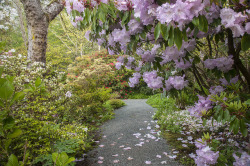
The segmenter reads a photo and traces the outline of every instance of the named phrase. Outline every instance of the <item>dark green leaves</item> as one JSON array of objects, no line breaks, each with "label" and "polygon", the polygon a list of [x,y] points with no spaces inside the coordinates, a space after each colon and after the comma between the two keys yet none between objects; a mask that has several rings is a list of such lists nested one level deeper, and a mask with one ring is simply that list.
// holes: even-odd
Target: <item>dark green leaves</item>
[{"label": "dark green leaves", "polygon": [[19,166],[18,160],[16,156],[12,154],[11,155],[9,158],[8,162],[6,166]]},{"label": "dark green leaves", "polygon": [[0,79],[0,98],[4,99],[2,100],[7,100],[13,95],[14,91],[14,87],[9,80],[1,78]]},{"label": "dark green leaves", "polygon": [[205,16],[204,15],[200,15],[200,16],[193,19],[192,22],[196,27],[198,27],[199,30],[205,32],[209,31],[208,30],[208,22]]},{"label": "dark green leaves", "polygon": [[157,40],[159,38],[161,30],[161,24],[159,21],[158,23],[155,27],[154,34],[155,40]]},{"label": "dark green leaves", "polygon": [[245,34],[242,38],[241,43],[241,47],[243,51],[247,51],[250,47],[250,35],[249,34]]},{"label": "dark green leaves", "polygon": [[248,132],[247,128],[246,127],[245,121],[242,119],[240,121],[240,130],[243,136],[246,137]]},{"label": "dark green leaves", "polygon": [[180,28],[175,28],[174,31],[174,41],[178,49],[180,50],[180,49],[182,45],[182,32],[178,29]]},{"label": "dark green leaves", "polygon": [[162,37],[166,40],[168,40],[169,35],[169,31],[171,26],[167,26],[163,24],[161,24],[161,31]]}]

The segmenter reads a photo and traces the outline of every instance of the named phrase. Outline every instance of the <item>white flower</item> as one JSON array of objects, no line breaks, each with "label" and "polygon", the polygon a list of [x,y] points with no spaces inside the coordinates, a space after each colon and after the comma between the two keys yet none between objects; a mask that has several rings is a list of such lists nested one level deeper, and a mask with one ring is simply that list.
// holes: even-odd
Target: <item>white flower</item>
[{"label": "white flower", "polygon": [[70,98],[72,95],[70,91],[67,91],[65,95],[66,97]]}]

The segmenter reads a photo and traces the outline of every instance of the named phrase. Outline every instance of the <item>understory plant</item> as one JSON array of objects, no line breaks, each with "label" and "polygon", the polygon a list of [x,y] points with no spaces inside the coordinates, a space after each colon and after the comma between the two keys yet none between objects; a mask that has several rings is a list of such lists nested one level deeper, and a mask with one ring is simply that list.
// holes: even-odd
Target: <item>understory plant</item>
[{"label": "understory plant", "polygon": [[[66,74],[53,69],[51,65],[47,63],[46,69],[42,63],[29,64],[25,56],[17,54],[13,52],[8,52],[1,56],[1,67],[0,92],[1,102],[0,100],[1,126],[1,160],[0,164],[6,164],[13,161],[18,161],[19,164],[32,165],[67,165],[70,163],[72,166],[73,157],[81,158],[83,153],[90,149],[93,144],[93,131],[103,122],[112,118],[114,114],[113,111],[116,108],[111,105],[104,104],[112,97],[111,90],[96,85],[96,81],[97,77],[92,77],[86,81],[83,79],[73,84],[66,83]],[[58,160],[54,160],[57,155]],[[68,160],[64,157],[68,155]],[[113,109],[106,109],[110,107]]]}]

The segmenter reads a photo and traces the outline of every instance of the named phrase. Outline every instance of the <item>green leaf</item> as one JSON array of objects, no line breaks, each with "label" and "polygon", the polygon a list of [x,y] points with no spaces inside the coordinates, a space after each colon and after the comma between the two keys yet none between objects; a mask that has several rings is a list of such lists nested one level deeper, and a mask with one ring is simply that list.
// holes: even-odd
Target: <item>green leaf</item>
[{"label": "green leaf", "polygon": [[10,106],[16,101],[21,100],[24,98],[25,94],[24,92],[17,92],[19,93],[15,93],[11,101]]},{"label": "green leaf", "polygon": [[168,44],[169,46],[173,46],[174,42],[174,30],[172,26],[171,26],[169,31],[169,35]]},{"label": "green leaf", "polygon": [[40,77],[38,77],[35,82],[35,86],[38,87],[41,85],[42,81]]},{"label": "green leaf", "polygon": [[57,153],[52,153],[52,159],[54,163],[56,163],[57,166],[58,164],[57,165],[59,158],[59,154]]},{"label": "green leaf", "polygon": [[197,17],[193,18],[192,22],[197,28],[199,24],[199,19],[200,18]]},{"label": "green leaf", "polygon": [[199,19],[199,23],[198,27],[201,31],[206,32],[208,31],[208,22],[205,16],[203,15],[201,16],[200,14]]},{"label": "green leaf", "polygon": [[0,100],[0,107],[4,107],[4,105],[3,101]]},{"label": "green leaf", "polygon": [[179,50],[180,50],[180,49],[182,45],[182,33],[179,28],[175,28],[174,31],[174,40],[176,45]]},{"label": "green leaf", "polygon": [[8,117],[7,118],[3,120],[3,128],[5,129],[9,129],[13,128],[15,124],[15,120],[11,117],[10,116]]},{"label": "green leaf", "polygon": [[224,118],[226,121],[230,120],[230,114],[228,110],[226,109],[224,112]]},{"label": "green leaf", "polygon": [[155,41],[159,38],[161,30],[161,24],[159,21],[158,23],[155,27],[154,33]]},{"label": "green leaf", "polygon": [[6,137],[10,138],[14,138],[18,137],[22,134],[22,130],[21,129],[17,129],[15,130],[10,134]]},{"label": "green leaf", "polygon": [[239,130],[240,122],[238,118],[236,118],[235,121],[233,128],[233,133],[236,134],[240,131]]},{"label": "green leaf", "polygon": [[248,131],[246,127],[245,122],[242,118],[240,121],[240,130],[243,136],[246,137],[248,133]]},{"label": "green leaf", "polygon": [[246,34],[242,37],[241,44],[242,51],[247,51],[250,47],[250,41],[249,43],[250,39],[250,35],[248,34]]},{"label": "green leaf", "polygon": [[182,32],[182,34],[184,41],[188,41],[187,34],[186,35],[186,30],[185,28]]},{"label": "green leaf", "polygon": [[250,105],[250,100],[249,98],[246,102],[245,100],[245,104]]},{"label": "green leaf", "polygon": [[19,166],[18,160],[16,156],[14,154],[10,154],[12,155],[10,156],[8,162],[6,166]]},{"label": "green leaf", "polygon": [[166,26],[165,24],[161,24],[161,33],[163,37],[167,42],[169,35],[170,26]]},{"label": "green leaf", "polygon": [[4,68],[2,67],[0,67],[0,77],[1,77],[4,70]]},{"label": "green leaf", "polygon": [[122,21],[122,25],[124,25],[125,24],[127,19],[128,19],[129,15],[129,11],[125,12],[125,14],[123,16]]},{"label": "green leaf", "polygon": [[0,78],[0,98],[5,99],[3,100],[8,100],[12,95],[14,92],[14,86],[10,83],[11,82],[5,79]]},{"label": "green leaf", "polygon": [[70,158],[69,158],[67,162],[65,164],[67,165],[72,162],[76,160],[74,159],[76,158],[72,157]]}]

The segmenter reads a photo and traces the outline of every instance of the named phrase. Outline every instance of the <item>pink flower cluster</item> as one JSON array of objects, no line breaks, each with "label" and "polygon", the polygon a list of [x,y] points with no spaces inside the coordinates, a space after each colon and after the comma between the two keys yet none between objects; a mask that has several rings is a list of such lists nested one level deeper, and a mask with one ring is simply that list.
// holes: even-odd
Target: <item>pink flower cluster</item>
[{"label": "pink flower cluster", "polygon": [[141,74],[137,72],[135,73],[133,73],[133,77],[129,78],[129,83],[128,83],[130,87],[135,87],[136,84],[139,84],[139,79],[141,78]]},{"label": "pink flower cluster", "polygon": [[245,152],[244,151],[241,155],[241,157],[239,157],[235,154],[233,154],[234,159],[235,157],[235,162],[232,164],[235,166],[249,166],[250,164],[250,155],[249,155]]},{"label": "pink flower cluster", "polygon": [[167,90],[167,91],[173,88],[178,89],[176,90],[180,90],[182,89],[188,85],[188,81],[186,80],[184,80],[185,75],[181,76],[183,77],[179,76],[171,76],[168,78],[169,79],[165,81],[165,90]]},{"label": "pink flower cluster", "polygon": [[230,83],[224,78],[221,78],[220,80],[222,84],[223,85],[228,86],[226,85],[233,84],[234,84],[238,82],[239,78],[238,77],[240,76],[237,76],[233,77],[230,81]]},{"label": "pink flower cluster", "polygon": [[163,24],[167,23],[168,24],[173,23],[178,23],[178,25],[177,26],[181,28],[186,24],[192,21],[193,18],[199,16],[203,10],[210,2],[207,0],[204,1],[200,0],[188,0],[184,1],[180,0],[178,0],[174,3],[166,3],[161,6],[157,8],[157,19]]},{"label": "pink flower cluster", "polygon": [[140,48],[137,49],[136,53],[141,56],[142,60],[145,62],[153,62],[156,56],[157,51],[160,47],[160,45],[154,45],[154,46],[151,51],[142,49]]},{"label": "pink flower cluster", "polygon": [[157,71],[153,70],[155,71],[148,72],[144,72],[143,76],[143,80],[147,83],[148,87],[153,89],[155,90],[161,88],[163,88],[163,84],[162,81],[165,80],[161,77],[157,75]]},{"label": "pink flower cluster", "polygon": [[210,93],[215,95],[218,94],[219,94],[224,91],[224,88],[221,86],[214,86],[210,88],[209,91]]},{"label": "pink flower cluster", "polygon": [[210,69],[214,69],[216,66],[220,71],[225,72],[227,72],[232,69],[234,63],[233,56],[229,56],[227,57],[223,57],[215,59],[208,59],[204,61],[204,64],[206,68]]},{"label": "pink flower cluster", "polygon": [[210,147],[208,146],[204,146],[206,147],[202,147],[197,150],[196,151],[196,155],[189,155],[195,160],[195,164],[198,166],[212,165],[217,163],[217,160],[219,156],[219,151],[216,152],[212,151]]},{"label": "pink flower cluster", "polygon": [[220,14],[221,22],[226,28],[230,28],[232,30],[234,38],[235,37],[244,36],[242,35],[246,32],[249,33],[250,31],[250,23],[248,22],[245,27],[245,29],[242,25],[242,23],[249,17],[246,15],[241,14],[243,13],[238,13],[233,10],[234,9],[228,8],[223,8],[222,10],[221,8]]},{"label": "pink flower cluster", "polygon": [[198,95],[199,99],[195,104],[194,106],[188,109],[188,112],[189,110],[191,116],[194,116],[198,118],[202,116],[202,113],[206,113],[209,109],[213,108],[212,104],[212,100],[211,102],[210,97],[206,97],[208,98]]}]

